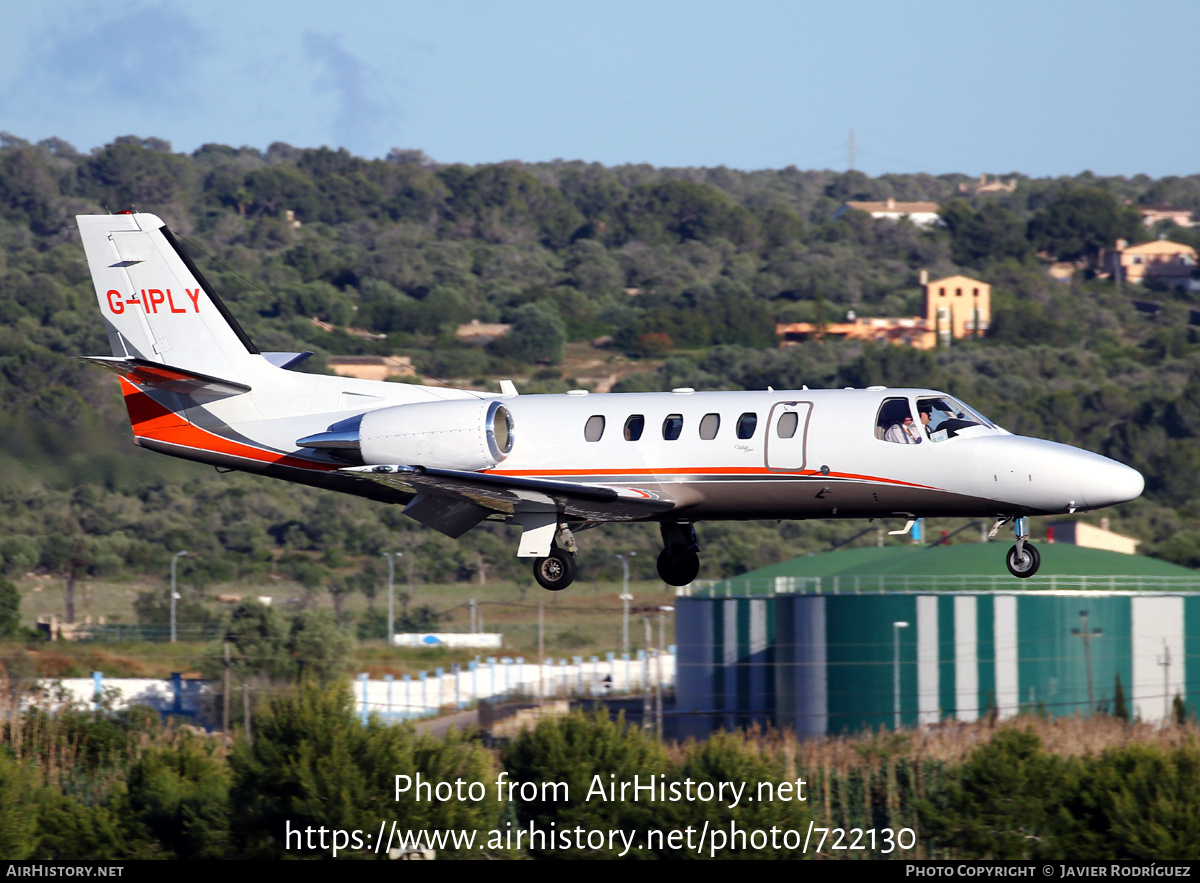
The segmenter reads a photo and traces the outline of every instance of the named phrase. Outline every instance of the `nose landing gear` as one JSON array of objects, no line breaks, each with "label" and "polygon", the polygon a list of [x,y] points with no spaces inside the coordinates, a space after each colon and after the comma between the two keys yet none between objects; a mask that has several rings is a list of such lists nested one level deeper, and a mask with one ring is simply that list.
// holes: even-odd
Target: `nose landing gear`
[{"label": "nose landing gear", "polygon": [[[1028,541],[1029,535],[1028,518],[1024,516],[1012,518],[1016,542],[1006,555],[1006,565],[1012,575],[1019,578],[1029,578],[1036,574],[1040,567],[1040,554],[1035,546]],[[1003,521],[996,524],[989,536],[994,536]]]}]

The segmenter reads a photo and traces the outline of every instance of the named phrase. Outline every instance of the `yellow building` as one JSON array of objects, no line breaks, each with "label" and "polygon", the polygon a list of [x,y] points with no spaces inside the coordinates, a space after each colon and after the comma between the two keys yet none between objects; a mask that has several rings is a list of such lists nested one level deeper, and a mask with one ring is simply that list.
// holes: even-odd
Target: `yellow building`
[{"label": "yellow building", "polygon": [[1111,551],[1131,555],[1136,554],[1137,546],[1142,542],[1135,538],[1117,533],[1108,529],[1109,520],[1102,517],[1100,527],[1095,526],[1083,521],[1053,523],[1047,526],[1047,541],[1073,544],[1082,547]]},{"label": "yellow building", "polygon": [[1193,274],[1197,266],[1197,251],[1189,246],[1164,239],[1160,239],[1128,247],[1124,239],[1117,241],[1115,250],[1107,255],[1108,273],[1118,272],[1122,281],[1139,284],[1149,281],[1158,281],[1173,285],[1181,285],[1194,288]]},{"label": "yellow building", "polygon": [[391,377],[415,376],[416,373],[410,356],[331,356],[328,361],[329,366],[335,375],[381,381]]},{"label": "yellow building", "polygon": [[990,323],[990,285],[982,281],[959,275],[928,282],[924,285],[925,315],[926,328],[935,333],[937,345],[949,345],[951,340],[985,335]]}]

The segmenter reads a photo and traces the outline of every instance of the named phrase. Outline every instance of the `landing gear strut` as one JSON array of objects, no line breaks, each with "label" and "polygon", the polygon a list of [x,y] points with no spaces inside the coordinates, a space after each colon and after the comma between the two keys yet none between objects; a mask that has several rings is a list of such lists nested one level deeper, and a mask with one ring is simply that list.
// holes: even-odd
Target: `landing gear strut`
[{"label": "landing gear strut", "polygon": [[657,568],[660,578],[669,585],[682,586],[691,583],[696,577],[699,571],[698,541],[692,524],[687,522],[680,523],[662,523],[661,530],[664,547],[657,560]]},{"label": "landing gear strut", "polygon": [[1006,555],[1006,565],[1013,576],[1020,578],[1032,577],[1040,567],[1040,554],[1034,545],[1028,541],[1029,534],[1028,517],[1022,516],[1013,519],[1013,529],[1016,536],[1016,542]]}]

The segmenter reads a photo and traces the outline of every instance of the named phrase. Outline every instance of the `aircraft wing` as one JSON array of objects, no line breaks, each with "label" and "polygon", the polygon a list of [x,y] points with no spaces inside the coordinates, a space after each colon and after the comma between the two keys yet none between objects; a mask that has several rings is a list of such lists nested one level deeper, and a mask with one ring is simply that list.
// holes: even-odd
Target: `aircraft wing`
[{"label": "aircraft wing", "polygon": [[460,536],[480,521],[494,514],[509,516],[526,512],[558,512],[571,521],[626,521],[644,518],[673,509],[675,503],[639,489],[464,471],[397,465],[375,465],[344,468],[338,471],[377,482],[416,496],[405,509],[405,514],[452,537]]}]

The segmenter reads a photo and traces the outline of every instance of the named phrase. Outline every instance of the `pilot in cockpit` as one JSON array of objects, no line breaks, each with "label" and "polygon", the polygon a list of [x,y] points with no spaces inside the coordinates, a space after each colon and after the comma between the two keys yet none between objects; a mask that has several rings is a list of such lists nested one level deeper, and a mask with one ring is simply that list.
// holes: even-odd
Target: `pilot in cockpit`
[{"label": "pilot in cockpit", "polygon": [[915,427],[908,401],[904,399],[893,399],[885,402],[880,412],[879,423],[880,427],[886,427],[883,432],[883,440],[899,444],[921,444],[920,431]]}]

